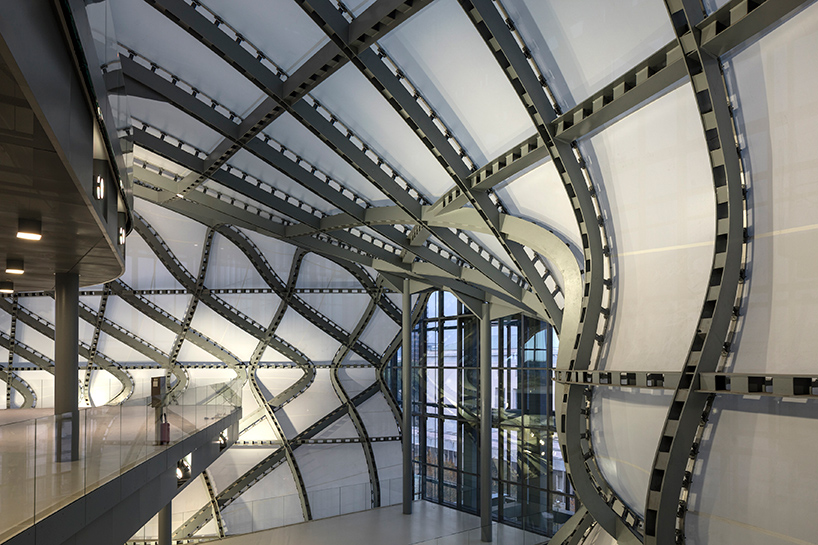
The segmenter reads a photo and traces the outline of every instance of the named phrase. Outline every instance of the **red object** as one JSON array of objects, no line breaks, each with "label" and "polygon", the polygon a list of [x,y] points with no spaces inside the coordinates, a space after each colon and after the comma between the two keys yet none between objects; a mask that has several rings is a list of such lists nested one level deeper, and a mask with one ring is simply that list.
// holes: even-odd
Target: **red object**
[{"label": "red object", "polygon": [[170,424],[167,422],[162,422],[160,430],[160,444],[169,444],[170,440]]}]

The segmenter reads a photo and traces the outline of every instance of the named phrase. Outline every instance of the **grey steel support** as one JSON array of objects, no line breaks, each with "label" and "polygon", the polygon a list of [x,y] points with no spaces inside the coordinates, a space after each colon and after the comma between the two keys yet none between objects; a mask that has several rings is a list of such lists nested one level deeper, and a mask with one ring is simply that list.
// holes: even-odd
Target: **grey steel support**
[{"label": "grey steel support", "polygon": [[[73,461],[79,459],[79,419],[78,400],[79,382],[78,378],[79,314],[79,275],[75,273],[56,273],[55,278],[55,326],[54,413],[57,418],[56,434],[57,456],[58,461]],[[65,445],[66,440],[70,443]]]},{"label": "grey steel support", "polygon": [[690,351],[682,369],[682,377],[669,408],[651,467],[646,502],[644,542],[648,545],[684,543],[684,518],[687,510],[690,464],[698,452],[697,435],[708,415],[712,402],[712,395],[697,390],[701,372],[715,372],[723,356],[728,355],[742,300],[746,256],[744,219],[746,206],[737,140],[735,136],[731,107],[719,59],[701,49],[701,34],[697,26],[705,17],[699,0],[666,0],[666,8],[680,46],[684,52],[686,65],[694,91],[708,148],[717,207],[716,241],[709,285]]},{"label": "grey steel support", "polygon": [[480,334],[479,338],[480,356],[479,364],[480,374],[480,455],[479,463],[480,469],[479,479],[481,534],[481,542],[492,542],[492,507],[491,503],[492,487],[491,469],[492,459],[492,420],[491,397],[492,393],[491,360],[491,324],[490,303],[483,303],[480,322]]},{"label": "grey steel support", "polygon": [[158,512],[158,545],[172,545],[172,499]]},{"label": "grey steel support", "polygon": [[403,514],[412,514],[413,488],[412,443],[412,383],[411,360],[411,302],[410,283],[409,279],[404,279],[402,294],[402,365],[401,369],[402,375],[402,430],[403,478],[402,482],[403,492]]}]

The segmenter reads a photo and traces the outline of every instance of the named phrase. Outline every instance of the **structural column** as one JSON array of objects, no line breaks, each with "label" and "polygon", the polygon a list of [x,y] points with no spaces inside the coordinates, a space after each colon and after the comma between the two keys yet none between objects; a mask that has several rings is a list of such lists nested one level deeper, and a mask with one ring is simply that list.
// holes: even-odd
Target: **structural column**
[{"label": "structural column", "polygon": [[403,283],[402,302],[402,410],[403,420],[402,424],[403,470],[403,514],[412,514],[413,488],[412,445],[411,408],[412,386],[411,359],[411,302],[410,283],[409,279],[404,279]]},{"label": "structural column", "polygon": [[492,427],[491,394],[491,328],[490,303],[483,303],[480,324],[480,336],[479,340],[480,354],[480,458],[479,462],[480,466],[479,476],[481,532],[481,540],[485,542],[492,542],[491,474],[492,452],[492,443],[491,439]]},{"label": "structural column", "polygon": [[54,413],[56,417],[56,434],[57,460],[62,461],[79,460],[78,361],[78,328],[79,278],[77,273],[57,273],[55,277],[55,346]]},{"label": "structural column", "polygon": [[159,545],[171,545],[172,539],[172,501],[169,500],[167,504],[158,512],[158,541]]}]

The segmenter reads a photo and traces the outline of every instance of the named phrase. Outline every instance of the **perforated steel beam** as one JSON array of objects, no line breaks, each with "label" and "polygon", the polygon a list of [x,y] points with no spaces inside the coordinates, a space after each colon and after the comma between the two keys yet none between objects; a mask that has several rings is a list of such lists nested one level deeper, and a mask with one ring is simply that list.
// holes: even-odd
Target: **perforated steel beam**
[{"label": "perforated steel beam", "polygon": [[689,480],[684,479],[698,428],[709,409],[709,394],[694,390],[701,372],[714,372],[723,354],[729,351],[729,332],[735,328],[734,311],[741,304],[744,264],[744,223],[745,205],[741,168],[734,131],[731,109],[719,60],[700,49],[701,34],[697,27],[705,15],[700,2],[688,0],[666,0],[666,7],[679,44],[684,53],[686,65],[696,97],[709,154],[717,206],[716,244],[708,289],[691,348],[682,370],[682,377],[671,402],[651,468],[646,501],[645,524],[645,543],[662,545],[684,541],[684,517]]}]

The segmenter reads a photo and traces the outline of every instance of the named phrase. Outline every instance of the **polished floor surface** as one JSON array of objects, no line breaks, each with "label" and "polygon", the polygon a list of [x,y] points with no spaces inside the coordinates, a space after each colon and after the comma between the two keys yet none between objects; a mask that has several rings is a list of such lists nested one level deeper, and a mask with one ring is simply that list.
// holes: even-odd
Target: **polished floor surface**
[{"label": "polished floor surface", "polygon": [[[219,545],[326,545],[330,543],[334,545],[476,545],[481,543],[480,518],[426,501],[416,501],[413,505],[413,515],[403,515],[401,505],[380,508],[344,515],[218,540]],[[546,542],[548,538],[496,523],[493,526],[493,544],[498,545],[538,545]]]}]

